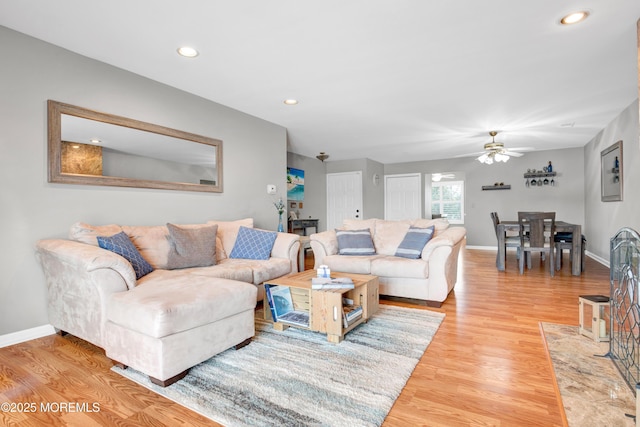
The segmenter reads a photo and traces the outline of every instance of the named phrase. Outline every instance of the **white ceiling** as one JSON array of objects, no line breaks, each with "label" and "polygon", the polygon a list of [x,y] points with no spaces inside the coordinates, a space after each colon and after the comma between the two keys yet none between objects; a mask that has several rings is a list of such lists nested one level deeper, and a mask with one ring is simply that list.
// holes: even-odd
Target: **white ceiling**
[{"label": "white ceiling", "polygon": [[[367,158],[387,163],[449,158],[481,151],[491,129],[501,131],[496,139],[509,149],[529,147],[541,150],[583,146],[639,96],[636,22],[640,16],[640,0],[538,0],[534,1],[494,0],[180,0],[112,0],[103,2],[80,0],[0,0],[0,24],[78,53],[125,69],[286,127],[289,135],[289,151],[312,157],[325,150],[332,160]],[[590,18],[578,25],[562,26],[557,22],[566,13],[583,9],[590,10]],[[177,56],[176,49],[184,44],[197,48],[201,54],[193,60]],[[283,105],[287,97],[300,100],[297,106]]]}]

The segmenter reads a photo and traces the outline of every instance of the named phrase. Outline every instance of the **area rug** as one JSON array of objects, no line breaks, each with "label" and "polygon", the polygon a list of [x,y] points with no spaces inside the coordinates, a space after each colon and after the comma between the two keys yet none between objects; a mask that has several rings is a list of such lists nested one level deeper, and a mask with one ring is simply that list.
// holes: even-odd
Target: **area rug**
[{"label": "area rug", "polygon": [[166,388],[159,387],[151,383],[146,376],[131,369],[111,368],[116,372],[174,401],[226,426],[378,426],[382,423],[445,317],[443,313],[417,309],[381,305],[379,311],[365,324],[360,325],[347,334],[340,344],[330,344],[324,335],[296,328],[289,328],[283,332],[275,331],[270,323],[256,318],[256,335],[251,344],[239,350],[230,349],[192,368],[185,378]]},{"label": "area rug", "polygon": [[572,427],[597,426],[634,426],[634,420],[625,414],[635,415],[635,397],[609,357],[601,357],[607,354],[610,345],[606,342],[598,343],[587,337],[579,334],[577,326],[561,325],[541,322],[541,328],[556,379],[568,425]]}]

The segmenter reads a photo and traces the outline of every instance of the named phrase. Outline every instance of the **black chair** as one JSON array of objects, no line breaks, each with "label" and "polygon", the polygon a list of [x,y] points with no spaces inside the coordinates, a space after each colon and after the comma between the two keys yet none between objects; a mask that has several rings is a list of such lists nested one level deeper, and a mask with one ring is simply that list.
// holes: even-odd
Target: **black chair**
[{"label": "black chair", "polygon": [[555,244],[554,240],[555,232],[555,212],[518,212],[519,232],[522,253],[519,262],[519,268],[520,274],[524,274],[524,263],[526,258],[527,264],[527,268],[531,270],[531,252],[537,252],[541,253],[541,260],[545,260],[542,256],[548,252],[550,275],[553,277],[555,273],[554,262],[554,248]]},{"label": "black chair", "polygon": [[[505,240],[505,258],[504,262],[506,267],[506,249],[510,247],[515,247],[517,251],[516,254],[517,259],[521,258],[520,257],[520,250],[521,244],[519,236],[509,236],[505,235],[504,242]],[[499,243],[499,235],[498,226],[500,222],[497,212],[491,212],[490,215],[494,226],[494,230]],[[496,257],[496,266],[498,263],[498,254]]]},{"label": "black chair", "polygon": [[[556,270],[560,270],[562,268],[563,254],[563,250],[569,250],[570,258],[572,261],[573,257],[573,233],[569,232],[559,232],[554,236],[556,259],[555,263],[556,265]],[[585,261],[586,239],[584,235],[582,235],[581,250],[581,256],[580,260],[581,264],[581,271],[584,272],[585,270]]]}]

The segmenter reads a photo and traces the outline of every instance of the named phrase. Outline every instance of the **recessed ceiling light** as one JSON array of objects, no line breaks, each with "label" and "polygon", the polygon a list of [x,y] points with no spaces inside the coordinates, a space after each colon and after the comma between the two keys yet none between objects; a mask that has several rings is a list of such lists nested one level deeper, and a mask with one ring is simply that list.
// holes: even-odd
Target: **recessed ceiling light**
[{"label": "recessed ceiling light", "polygon": [[287,99],[283,102],[287,105],[294,105],[298,104],[298,101],[294,99]]},{"label": "recessed ceiling light", "polygon": [[577,11],[579,12],[574,12],[567,15],[563,17],[560,21],[561,24],[567,25],[574,24],[580,22],[584,20],[589,16],[589,12],[587,11]]},{"label": "recessed ceiling light", "polygon": [[199,52],[195,49],[191,47],[185,46],[178,48],[177,51],[180,55],[186,57],[191,58],[195,57],[199,55]]}]

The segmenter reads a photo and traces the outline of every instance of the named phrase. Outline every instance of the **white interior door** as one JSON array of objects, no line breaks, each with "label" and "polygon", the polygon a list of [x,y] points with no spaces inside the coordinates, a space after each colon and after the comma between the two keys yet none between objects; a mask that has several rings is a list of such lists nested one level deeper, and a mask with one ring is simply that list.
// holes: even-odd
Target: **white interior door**
[{"label": "white interior door", "polygon": [[329,230],[342,227],[344,219],[363,219],[362,198],[362,171],[353,171],[355,172],[335,173],[327,174],[327,230]]},{"label": "white interior door", "polygon": [[390,220],[398,220],[422,218],[421,185],[421,173],[414,174],[385,175],[384,179],[385,205],[385,219]]}]

